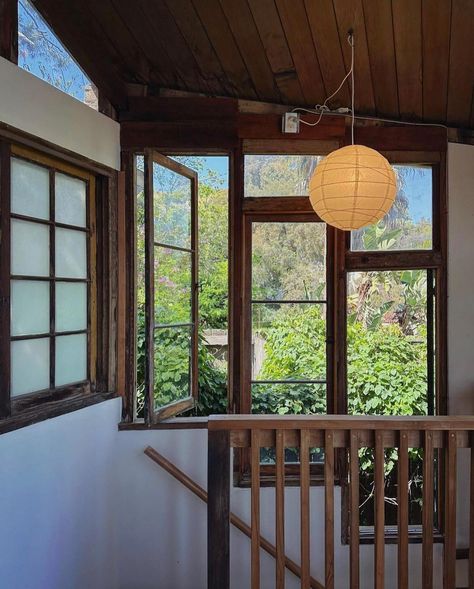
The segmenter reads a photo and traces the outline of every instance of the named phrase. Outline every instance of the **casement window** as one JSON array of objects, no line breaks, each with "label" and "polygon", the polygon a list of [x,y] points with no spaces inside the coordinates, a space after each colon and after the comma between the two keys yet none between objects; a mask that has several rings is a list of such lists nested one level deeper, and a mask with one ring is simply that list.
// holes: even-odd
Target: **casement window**
[{"label": "casement window", "polygon": [[[377,225],[350,234],[337,231],[321,222],[312,210],[307,199],[307,182],[318,161],[318,156],[257,154],[244,156],[243,230],[241,239],[242,265],[242,370],[240,376],[240,398],[234,404],[240,413],[261,413],[432,414],[445,412],[445,292],[444,196],[440,192],[442,165],[439,154],[385,154],[393,162],[399,181],[397,201],[391,213]],[[247,459],[243,453],[235,463],[237,480],[244,485],[250,473]],[[274,458],[262,448],[262,474],[268,482],[274,475]],[[315,448],[312,453],[312,472],[317,480],[325,456]],[[298,454],[287,451],[287,474],[291,476]]]},{"label": "casement window", "polygon": [[[445,409],[446,256],[443,153],[386,153],[399,175],[399,193],[393,211],[377,225],[348,235],[325,225],[313,212],[307,197],[308,180],[323,154],[306,154],[298,142],[298,153],[264,153],[253,149],[250,141],[247,154],[234,153],[234,176],[231,183],[230,250],[230,324],[229,345],[231,410],[241,413],[382,413],[443,413]],[[149,151],[139,157],[135,197],[138,252],[137,266],[138,280],[148,284],[138,290],[138,322],[142,312],[147,314],[144,334],[138,328],[137,357],[146,356],[147,380],[139,373],[138,383],[146,382],[146,390],[135,390],[140,405],[146,396],[149,423],[188,409],[196,395],[195,345],[197,318],[196,234],[195,175],[172,160]],[[384,382],[377,370],[370,372],[372,359],[379,360],[380,342],[387,340],[384,350],[390,360],[390,373]],[[407,389],[412,390],[417,399],[391,403]],[[323,454],[314,449],[314,474],[322,464]],[[262,452],[262,463],[271,470],[271,456]],[[365,372],[371,376],[368,388],[358,377]],[[167,369],[170,358],[177,358],[171,375]],[[387,346],[401,344],[392,354]],[[288,455],[288,463],[297,461],[297,457]],[[404,362],[414,372],[403,371]],[[140,372],[145,365],[141,361],[136,369]],[[385,388],[390,392],[384,402]]]},{"label": "casement window", "polygon": [[98,353],[98,322],[108,306],[98,301],[97,271],[99,258],[96,225],[98,216],[96,210],[97,176],[89,171],[20,145],[1,143],[1,207],[0,211],[1,233],[1,341],[2,361],[0,397],[3,417],[18,419],[26,412],[39,411],[47,405],[57,410],[62,402],[91,397],[95,392],[106,392],[105,375],[107,371],[102,360],[106,353],[103,349]]},{"label": "casement window", "polygon": [[144,203],[143,210],[144,232],[144,281],[145,285],[144,316],[145,325],[144,340],[144,399],[145,419],[151,422],[159,421],[193,407],[198,394],[198,331],[197,200],[198,180],[196,172],[170,158],[148,150],[144,156]]}]

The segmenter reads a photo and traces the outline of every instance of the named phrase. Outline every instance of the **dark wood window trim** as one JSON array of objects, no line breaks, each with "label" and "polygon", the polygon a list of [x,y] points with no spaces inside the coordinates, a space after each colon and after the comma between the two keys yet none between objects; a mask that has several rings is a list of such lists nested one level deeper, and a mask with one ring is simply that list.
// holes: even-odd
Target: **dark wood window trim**
[{"label": "dark wood window trim", "polygon": [[[447,409],[447,360],[446,339],[447,335],[446,242],[447,209],[446,200],[445,152],[388,151],[382,153],[394,164],[429,164],[433,170],[433,246],[431,250],[412,251],[360,252],[350,251],[350,234],[335,230],[328,231],[328,299],[335,301],[328,315],[328,366],[328,413],[347,414],[347,351],[346,314],[347,276],[349,271],[423,269],[429,269],[435,277],[436,293],[436,379],[435,402],[438,414],[445,414]],[[239,351],[243,349],[248,342],[245,336],[249,329],[249,310],[245,304],[246,294],[249,288],[246,261],[249,257],[249,252],[245,250],[250,219],[256,218],[282,220],[304,220],[306,215],[314,214],[307,198],[291,197],[267,197],[253,198],[245,197],[241,188],[240,195],[240,207],[242,222],[238,235],[234,232],[234,239],[239,243],[240,259],[240,298],[242,302],[240,330],[242,340]],[[242,451],[237,450],[234,459],[234,484],[245,487],[249,485],[249,457]],[[233,404],[235,412],[250,413],[250,401],[244,360],[239,373],[239,400]],[[342,452],[336,461],[337,481],[343,488],[343,500],[345,500],[346,459]],[[273,142],[272,153],[299,154],[309,153],[298,143],[297,149],[293,151],[287,141],[280,150]],[[262,465],[262,485],[274,486],[274,467]],[[322,484],[323,468],[314,465],[312,473],[312,484]],[[288,484],[297,484],[299,474],[287,466]],[[257,142],[245,142],[250,153],[262,153],[261,145]],[[239,152],[243,186],[244,149]],[[343,517],[343,539],[347,527]],[[245,355],[240,352],[239,357],[240,363]],[[429,410],[433,411],[433,404],[429,402]],[[269,146],[264,141],[263,151]],[[364,541],[370,541],[370,533]]]},{"label": "dark wood window trim", "polygon": [[[244,153],[302,154],[328,152],[345,144],[348,138],[342,118],[327,118],[327,125],[304,129],[304,136],[290,137],[279,132],[280,116],[262,108],[260,114],[239,112],[239,106],[235,104],[235,112],[227,113],[226,126],[222,126],[221,121],[208,112],[209,98],[181,99],[178,110],[173,99],[157,99],[166,114],[155,108],[153,121],[141,111],[122,113],[122,138],[123,158],[127,171],[127,218],[132,220],[133,186],[133,154],[149,147],[168,153],[228,153],[230,157],[229,197],[230,213],[229,260],[229,412],[242,413],[242,299],[243,279],[242,272],[243,248],[242,239],[244,215],[259,205],[256,200],[244,197]],[[431,163],[439,170],[439,177],[435,181],[439,197],[432,224],[440,227],[439,240],[432,253],[416,252],[418,259],[411,262],[413,267],[433,266],[437,268],[437,320],[436,331],[439,337],[438,346],[437,381],[439,389],[438,410],[446,414],[447,402],[446,240],[446,135],[442,129],[370,124],[356,127],[356,142],[377,149],[388,156],[393,163]],[[349,252],[344,233],[335,229],[333,238],[334,268],[333,280],[327,286],[336,302],[334,315],[331,319],[338,337],[333,344],[334,413],[344,414],[346,410],[345,384],[346,378],[345,358],[346,326],[345,312],[346,300],[346,274],[349,269],[357,268],[361,262],[357,257],[365,258],[364,265],[384,268],[383,261],[376,256]],[[390,266],[401,269],[407,267],[406,252],[390,252]],[[132,406],[134,383],[130,370],[127,374],[128,406]],[[127,349],[130,358],[135,352],[130,327],[127,334]],[[127,226],[128,243],[133,243],[131,222]],[[183,118],[185,103],[195,114]],[[133,262],[128,251],[127,257],[130,277]],[[126,292],[133,293],[133,285],[129,282]],[[133,417],[130,409],[125,418],[130,421]],[[202,132],[204,118],[206,133]],[[129,293],[129,303],[134,300]],[[343,469],[344,456],[340,460]]]},{"label": "dark wood window trim", "polygon": [[[116,385],[115,363],[116,359],[116,331],[115,308],[117,295],[116,278],[116,172],[100,166],[72,153],[7,127],[0,128],[0,220],[2,247],[0,257],[0,324],[3,336],[0,340],[1,367],[0,372],[0,434],[114,397]],[[10,302],[9,298],[10,280],[10,163],[12,155],[85,180],[93,196],[88,205],[89,233],[95,237],[89,240],[88,255],[95,260],[87,281],[90,292],[89,301],[88,347],[89,351],[88,378],[85,382],[20,396],[9,399],[10,348],[9,340],[10,326]]]}]

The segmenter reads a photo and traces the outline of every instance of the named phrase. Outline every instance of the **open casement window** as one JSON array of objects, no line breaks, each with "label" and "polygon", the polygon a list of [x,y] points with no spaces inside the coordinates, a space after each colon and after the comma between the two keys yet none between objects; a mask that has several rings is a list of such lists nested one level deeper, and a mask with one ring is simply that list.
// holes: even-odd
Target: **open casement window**
[{"label": "open casement window", "polygon": [[198,394],[198,330],[197,201],[198,177],[194,171],[163,155],[149,150],[144,155],[145,263],[145,418],[147,422],[156,422],[178,414],[193,407]]}]

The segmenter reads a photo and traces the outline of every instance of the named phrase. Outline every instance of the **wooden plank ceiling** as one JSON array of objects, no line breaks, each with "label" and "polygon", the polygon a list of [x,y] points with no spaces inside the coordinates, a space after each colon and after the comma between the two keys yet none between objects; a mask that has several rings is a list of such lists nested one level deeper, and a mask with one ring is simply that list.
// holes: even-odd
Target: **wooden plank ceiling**
[{"label": "wooden plank ceiling", "polygon": [[[346,40],[349,29],[354,31],[356,47],[356,109],[358,113],[382,116],[396,119],[444,123],[455,127],[474,128],[473,84],[474,80],[474,0],[67,0],[35,0],[34,3],[78,62],[116,107],[126,105],[126,95],[143,85],[143,93],[155,94],[163,88],[310,107],[323,102],[338,86],[350,64],[350,49]],[[332,107],[349,106],[348,86],[330,103]]]}]

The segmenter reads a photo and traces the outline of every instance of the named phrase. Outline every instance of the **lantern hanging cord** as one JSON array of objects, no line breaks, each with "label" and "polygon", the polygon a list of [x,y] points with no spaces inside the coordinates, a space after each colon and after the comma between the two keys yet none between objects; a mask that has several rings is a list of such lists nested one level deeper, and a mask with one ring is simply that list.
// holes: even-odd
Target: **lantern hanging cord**
[{"label": "lantern hanging cord", "polygon": [[355,102],[354,71],[355,46],[353,32],[349,32],[348,41],[351,47],[351,67],[350,71],[351,77],[351,113],[352,117],[351,122],[351,137],[352,145],[354,145],[355,108],[354,106]]}]

